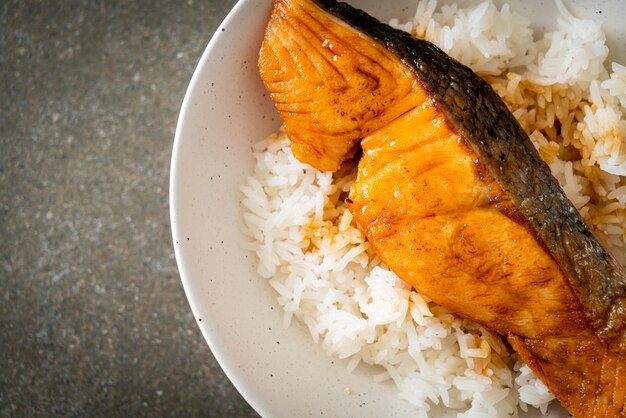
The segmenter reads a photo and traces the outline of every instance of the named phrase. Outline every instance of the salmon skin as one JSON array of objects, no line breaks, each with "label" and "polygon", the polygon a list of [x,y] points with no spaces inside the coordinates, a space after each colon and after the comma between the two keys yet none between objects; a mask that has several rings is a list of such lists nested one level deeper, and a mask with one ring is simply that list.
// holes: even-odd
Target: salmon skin
[{"label": "salmon skin", "polygon": [[335,170],[361,146],[363,152],[348,202],[352,213],[380,258],[400,277],[434,301],[503,335],[561,402],[575,417],[622,417],[626,415],[626,277],[623,269],[602,246],[567,197],[508,108],[487,82],[431,44],[394,29],[349,5],[329,0],[276,0],[259,54],[259,72],[284,123],[296,157],[322,170]]}]

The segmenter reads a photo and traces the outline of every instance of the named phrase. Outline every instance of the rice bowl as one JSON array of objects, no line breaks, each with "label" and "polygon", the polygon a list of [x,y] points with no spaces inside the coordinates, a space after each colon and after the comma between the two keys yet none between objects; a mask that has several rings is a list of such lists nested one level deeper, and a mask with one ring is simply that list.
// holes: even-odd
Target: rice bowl
[{"label": "rice bowl", "polygon": [[[237,253],[237,248],[229,242],[235,237],[238,236],[234,229],[230,229],[222,223],[213,223],[219,221],[227,210],[222,210],[220,216],[212,215],[211,222],[203,221],[198,223],[196,218],[195,226],[185,225],[185,221],[173,216],[173,223],[177,224],[175,228],[174,235],[175,241],[179,241],[177,249],[177,257],[179,257],[179,264],[181,264],[181,273],[185,282],[185,276],[190,277],[195,273],[199,272],[190,272],[195,269],[189,266],[196,264],[206,266],[207,263],[198,261],[200,257],[213,259],[215,263],[219,263],[222,258],[225,254]],[[237,280],[237,275],[233,275],[228,272],[224,272],[232,281],[232,285],[236,287],[238,300],[241,300],[241,306],[265,306],[265,308],[258,307],[254,309],[255,315],[259,318],[268,319],[270,316],[272,319],[266,322],[260,321],[264,325],[255,327],[259,329],[255,334],[261,334],[260,328],[267,330],[269,334],[273,334],[280,333],[279,338],[260,336],[256,335],[255,340],[259,337],[259,341],[271,339],[272,347],[268,344],[260,342],[254,344],[260,352],[269,353],[270,357],[273,355],[274,349],[280,349],[279,357],[285,353],[282,349],[286,344],[295,349],[300,353],[305,352],[302,355],[310,356],[311,361],[314,361],[316,365],[325,361],[323,357],[316,357],[315,351],[316,347],[309,347],[302,337],[302,343],[291,345],[287,341],[293,333],[300,333],[308,338],[311,338],[305,335],[309,331],[305,328],[298,328],[297,324],[292,325],[287,331],[281,330],[279,325],[282,321],[281,315],[279,315],[275,312],[270,314],[264,314],[265,310],[272,306],[271,297],[271,292],[264,291],[263,286],[259,287],[250,280],[246,279],[246,283],[240,285]],[[255,366],[253,360],[246,360],[243,356],[236,353],[250,350],[234,349],[235,354],[229,353],[225,353],[223,347],[221,350],[219,346],[223,346],[233,347],[232,343],[227,343],[224,339],[223,332],[218,332],[216,326],[211,325],[223,318],[221,312],[217,312],[218,308],[213,308],[206,306],[212,304],[220,304],[214,300],[217,297],[215,288],[222,289],[217,293],[226,295],[232,293],[217,285],[208,286],[202,291],[198,291],[198,284],[194,281],[191,285],[188,278],[186,285],[186,289],[189,295],[191,292],[190,300],[192,307],[198,318],[204,318],[204,322],[200,324],[208,340],[213,342],[211,346],[222,364],[237,364],[237,366],[225,367],[230,375],[234,375],[233,379],[237,385],[241,389],[242,384],[236,382],[249,381],[249,377],[237,372],[237,367],[248,372],[243,374],[250,374],[254,375],[256,374],[249,371],[259,369],[259,365]],[[267,118],[266,128],[261,129],[251,129],[242,135],[245,139],[244,144],[241,144],[236,141],[232,143],[228,142],[226,146],[231,146],[227,151],[223,145],[221,150],[217,151],[219,154],[219,158],[216,157],[216,162],[208,165],[213,168],[204,171],[205,175],[192,174],[187,178],[203,177],[205,182],[204,185],[209,187],[212,192],[210,193],[199,191],[196,195],[196,200],[209,202],[212,200],[204,197],[207,193],[213,197],[218,196],[218,200],[227,200],[219,193],[233,193],[229,191],[235,189],[231,188],[237,184],[236,180],[238,180],[240,185],[243,181],[243,174],[251,173],[251,170],[241,174],[235,172],[233,178],[229,180],[229,186],[227,187],[224,179],[229,172],[225,165],[234,163],[227,163],[232,160],[231,155],[245,155],[244,152],[250,153],[249,147],[245,142],[256,143],[261,139],[271,132],[277,129],[278,125],[277,120],[272,124],[270,120],[273,115],[267,108],[265,104],[263,104],[265,110],[263,116]],[[337,362],[328,369],[316,366],[317,369],[329,371],[331,376],[341,376],[336,379],[342,378],[341,383],[335,385],[335,390],[328,389],[329,394],[323,392],[322,397],[327,405],[326,412],[334,410],[330,405],[339,405],[354,404],[358,407],[354,415],[358,415],[360,410],[361,414],[366,413],[358,406],[357,395],[365,392],[359,389],[360,384],[362,388],[363,383],[353,383],[359,382],[359,377],[362,377],[363,373],[370,374],[366,367],[357,367],[356,372],[356,380],[354,380],[354,376],[350,377],[344,377],[345,367],[353,365],[351,364],[341,364],[337,371],[337,366],[341,362]],[[292,405],[292,409],[288,409],[291,402],[285,400],[280,403],[281,408],[285,411],[306,411],[316,410],[320,403],[313,403],[304,401],[300,398],[296,397],[298,401],[297,405]],[[203,245],[198,243],[198,236],[201,233],[197,231],[202,228],[206,228],[213,231],[216,240],[209,239],[212,245]],[[275,370],[268,370],[267,377],[253,377],[258,381],[264,381],[268,378],[268,383],[271,382],[276,388],[281,387],[282,382],[277,382],[278,379],[269,378],[269,374],[279,375]],[[245,385],[248,389],[244,387],[242,391],[248,400],[251,398],[250,391],[259,393],[259,385]],[[378,384],[367,390],[370,395],[375,396],[372,392],[377,391],[384,392],[389,388],[390,384]],[[382,402],[379,397],[376,402],[369,402],[368,408],[369,415],[377,415],[376,411],[382,411],[376,407]],[[254,321],[254,318],[250,318],[250,314],[230,313],[234,315],[243,323],[246,321]],[[212,273],[212,269],[208,267],[204,267],[204,272],[200,272],[199,276],[209,277],[214,276],[214,283],[218,281]],[[185,244],[192,241],[194,246],[201,246],[200,250],[196,251],[195,256],[190,257],[191,251],[188,247],[192,244]],[[246,275],[251,276],[253,267],[249,266],[242,270],[238,269],[241,275]],[[265,413],[272,415],[280,415],[275,408],[267,407],[270,409],[265,409]],[[245,60],[240,60],[239,63],[246,61],[251,58],[253,59],[252,48]],[[256,298],[261,299],[266,298],[263,305],[255,303]],[[252,403],[257,407],[259,400],[252,395]],[[200,300],[200,293],[204,298],[208,298],[211,302],[207,303]],[[192,188],[189,186],[185,186],[181,187],[174,188],[172,189],[182,190]],[[308,388],[305,392],[309,395],[318,396]],[[215,322],[211,318],[211,324],[205,325],[208,318],[215,317]],[[345,395],[346,386],[350,388],[351,395]],[[190,107],[195,107],[201,105],[189,101]],[[213,258],[212,252],[219,252],[220,256]],[[230,341],[237,341],[236,337],[225,337]],[[255,117],[255,124],[257,124],[256,120],[264,119],[260,115]],[[224,111],[235,111],[236,105]],[[402,405],[398,406],[393,402],[389,403],[397,408],[402,408]],[[219,243],[224,238],[226,248]],[[262,99],[255,99],[261,96],[251,96],[260,103]],[[289,390],[288,378],[287,383],[283,389]],[[223,309],[228,309],[228,304],[222,304]],[[240,331],[240,335],[249,335],[244,331]],[[215,335],[222,335],[216,342]],[[275,342],[280,339],[280,348]],[[206,215],[201,215],[198,217],[206,219]],[[327,386],[328,379],[322,379]],[[207,178],[213,177],[212,184]],[[404,409],[405,413],[409,413],[410,409]],[[217,77],[210,81],[219,81]],[[296,361],[293,368],[298,368]],[[277,364],[271,360],[267,363]],[[307,369],[307,365],[299,366]],[[263,395],[263,399],[267,399],[267,395]],[[232,259],[228,254],[225,258]],[[266,329],[272,327],[272,332]],[[336,401],[328,401],[328,399],[333,399]],[[279,401],[275,399],[274,405]],[[380,397],[386,399],[386,395]],[[260,404],[265,403],[261,399]],[[211,246],[220,250],[212,249]],[[230,30],[227,25],[226,30]],[[218,180],[218,175],[222,176]],[[229,206],[232,211],[233,206]],[[185,239],[190,237],[190,241]],[[183,258],[183,262],[181,263],[181,257]],[[224,133],[229,132],[226,129]],[[240,198],[237,195],[235,199]],[[375,375],[380,372],[374,372]],[[204,251],[200,251],[203,247]],[[264,129],[265,133],[261,132]],[[224,117],[226,120],[226,113]],[[209,296],[212,294],[216,296]],[[254,61],[248,61],[249,63]],[[175,206],[173,202],[172,206]]]}]

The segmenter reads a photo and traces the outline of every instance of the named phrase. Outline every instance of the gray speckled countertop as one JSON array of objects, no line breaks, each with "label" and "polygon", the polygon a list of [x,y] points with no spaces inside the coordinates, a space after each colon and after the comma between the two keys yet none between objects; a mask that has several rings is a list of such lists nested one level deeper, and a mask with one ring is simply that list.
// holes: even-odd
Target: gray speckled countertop
[{"label": "gray speckled countertop", "polygon": [[248,417],[257,415],[239,395],[212,356],[193,319],[178,276],[171,239],[168,208],[168,179],[171,150],[178,111],[196,62],[219,23],[236,1],[232,0],[198,1],[157,0],[146,2],[116,0],[55,2],[6,0],[0,3],[0,304],[0,416],[217,416]]}]

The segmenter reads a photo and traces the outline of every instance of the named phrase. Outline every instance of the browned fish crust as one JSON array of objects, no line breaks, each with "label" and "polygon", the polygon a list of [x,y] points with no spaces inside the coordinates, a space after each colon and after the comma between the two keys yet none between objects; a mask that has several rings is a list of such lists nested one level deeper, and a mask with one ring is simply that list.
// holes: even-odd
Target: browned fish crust
[{"label": "browned fish crust", "polygon": [[400,58],[416,75],[423,87],[432,95],[435,104],[446,116],[451,128],[460,135],[479,157],[480,161],[497,181],[516,205],[524,221],[528,223],[539,240],[559,265],[584,309],[585,313],[597,335],[608,343],[614,351],[626,354],[626,276],[622,267],[601,245],[555,179],[526,134],[506,105],[489,84],[467,67],[454,60],[432,43],[414,38],[408,34],[384,24],[364,12],[344,3],[338,3],[332,0],[312,0],[315,4],[381,43]]}]

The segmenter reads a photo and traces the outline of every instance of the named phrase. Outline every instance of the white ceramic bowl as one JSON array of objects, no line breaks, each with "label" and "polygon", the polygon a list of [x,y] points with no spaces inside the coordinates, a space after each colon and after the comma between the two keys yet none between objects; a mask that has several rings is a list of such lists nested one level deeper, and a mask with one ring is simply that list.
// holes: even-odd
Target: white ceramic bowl
[{"label": "white ceramic bowl", "polygon": [[[264,417],[342,416],[395,417],[415,415],[412,406],[398,399],[393,384],[376,384],[371,381],[372,369],[360,365],[352,375],[345,370],[345,363],[327,357],[312,341],[305,328],[295,321],[289,329],[283,329],[281,312],[272,289],[255,274],[254,256],[242,250],[240,186],[253,167],[251,144],[277,130],[280,122],[257,74],[256,62],[258,51],[271,6],[271,0],[241,0],[230,13],[211,40],[199,62],[183,102],[176,133],[171,170],[170,193],[171,219],[176,256],[181,277],[190,304],[199,326],[212,351],[228,376],[247,401]],[[622,24],[626,3],[619,1],[585,2],[581,0],[566,4],[576,15],[601,17],[609,37],[609,46],[613,53],[620,51],[623,63],[626,30]],[[415,7],[415,1],[354,0],[350,2],[386,22],[392,17],[409,18]],[[538,29],[555,26],[556,8],[551,0],[522,1],[511,1],[512,9],[530,17]],[[564,415],[562,411],[552,411],[553,417]],[[352,390],[350,397],[344,392],[347,386]],[[210,36],[198,29],[199,36]]]}]

